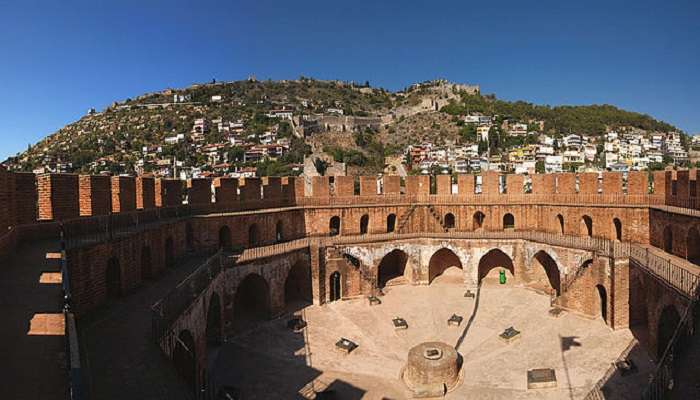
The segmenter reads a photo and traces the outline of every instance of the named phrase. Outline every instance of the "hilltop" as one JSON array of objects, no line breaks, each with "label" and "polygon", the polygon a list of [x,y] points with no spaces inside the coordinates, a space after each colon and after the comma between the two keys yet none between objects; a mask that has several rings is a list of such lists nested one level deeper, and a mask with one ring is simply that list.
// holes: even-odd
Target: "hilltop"
[{"label": "hilltop", "polygon": [[[427,143],[438,146],[471,144],[478,147],[476,156],[505,155],[512,147],[535,143],[528,135],[519,140],[509,127],[516,123],[526,123],[531,135],[550,135],[556,139],[572,133],[600,139],[613,130],[669,133],[679,131],[674,126],[646,115],[622,110],[610,105],[575,106],[540,106],[520,101],[510,102],[497,99],[494,95],[481,95],[479,86],[456,84],[441,80],[423,82],[395,92],[351,82],[318,80],[302,77],[296,80],[270,81],[249,80],[200,84],[181,89],[169,89],[116,102],[100,112],[93,110],[79,120],[64,127],[4,163],[14,170],[95,173],[153,173],[157,175],[238,174],[276,175],[299,173],[305,157],[314,152],[325,152],[355,168],[356,173],[382,172],[386,156],[406,155],[409,146]],[[476,127],[487,122],[482,118],[478,124],[465,123],[470,116],[488,116],[489,134],[484,137],[476,137]]]}]

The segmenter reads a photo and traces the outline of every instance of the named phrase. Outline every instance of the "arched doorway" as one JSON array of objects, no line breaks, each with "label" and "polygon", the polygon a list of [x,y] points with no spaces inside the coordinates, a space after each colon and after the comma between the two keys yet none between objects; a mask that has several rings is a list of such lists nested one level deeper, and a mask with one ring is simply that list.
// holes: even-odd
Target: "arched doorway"
[{"label": "arched doorway", "polygon": [[686,244],[687,252],[687,260],[697,265],[700,265],[700,234],[696,227],[691,227],[688,232]]},{"label": "arched doorway", "polygon": [[593,233],[592,217],[585,215],[581,217],[581,221],[580,234],[583,236],[587,236],[592,237]]},{"label": "arched doorway", "polygon": [[221,343],[222,333],[223,333],[222,328],[221,305],[218,293],[214,293],[211,297],[209,303],[207,314],[206,336],[208,345],[218,345]]},{"label": "arched doorway", "polygon": [[387,233],[394,232],[395,230],[396,219],[396,215],[392,213],[387,216]]},{"label": "arched doorway", "polygon": [[282,220],[279,220],[276,225],[275,236],[275,241],[278,243],[284,241],[283,224]]},{"label": "arched doorway", "polygon": [[255,273],[250,273],[239,284],[235,294],[234,303],[234,329],[239,329],[261,321],[267,320],[270,316],[270,295],[269,286],[266,280],[261,276]]},{"label": "arched doorway", "polygon": [[335,236],[340,234],[341,225],[341,221],[339,216],[333,216],[330,220],[329,224],[329,228],[330,236]]},{"label": "arched doorway", "polygon": [[252,248],[258,246],[260,243],[259,230],[257,224],[252,224],[249,226],[248,233],[248,246]]},{"label": "arched doorway", "polygon": [[479,230],[483,228],[483,225],[485,220],[485,216],[481,211],[477,211],[473,216],[473,229],[475,230]]},{"label": "arched doorway", "polygon": [[288,306],[297,303],[310,303],[312,299],[311,278],[310,265],[301,262],[297,262],[290,269],[286,278],[284,287],[285,303]]},{"label": "arched doorway", "polygon": [[514,274],[514,266],[510,257],[499,249],[492,249],[483,256],[481,258],[478,265],[478,284],[487,283],[499,283],[499,274],[502,269],[510,272],[506,274],[506,282],[512,281]]},{"label": "arched doorway", "polygon": [[106,274],[106,281],[107,297],[111,299],[115,298],[120,297],[122,292],[121,281],[121,274],[120,265],[119,261],[117,257],[111,257],[108,261],[107,265]]},{"label": "arched doorway", "polygon": [[166,268],[173,268],[175,263],[174,242],[172,237],[168,237],[166,240],[165,245],[165,264]]},{"label": "arched doorway", "polygon": [[559,213],[556,217],[556,221],[558,228],[559,233],[563,235],[564,233],[564,217],[560,214]]},{"label": "arched doorway", "polygon": [[197,390],[196,383],[197,373],[195,341],[190,331],[188,330],[182,330],[177,338],[173,352],[173,361],[175,368],[178,373],[188,384],[193,393],[196,395]]},{"label": "arched doorway", "polygon": [[444,218],[444,220],[445,228],[450,229],[456,228],[455,227],[456,223],[455,222],[455,218],[454,214],[450,213],[447,213]]},{"label": "arched doorway", "polygon": [[673,252],[673,234],[671,226],[667,226],[664,228],[663,235],[663,247],[664,251],[670,254],[674,253]]},{"label": "arched doorway", "polygon": [[360,221],[360,234],[363,235],[368,233],[369,221],[369,215],[365,214],[361,216]]},{"label": "arched doorway", "polygon": [[143,246],[141,252],[141,276],[142,280],[150,279],[153,277],[152,266],[152,262],[151,251],[149,246]]},{"label": "arched doorway", "polygon": [[331,302],[336,301],[340,299],[342,295],[341,280],[341,276],[339,272],[335,271],[330,275],[329,280],[329,299]]},{"label": "arched doorway", "polygon": [[615,235],[615,240],[620,241],[622,240],[622,224],[619,218],[614,218],[613,220],[613,224]]},{"label": "arched doorway", "polygon": [[404,251],[396,249],[390,252],[383,257],[378,266],[378,276],[377,283],[378,287],[382,288],[386,286],[389,281],[393,284],[402,282],[408,257]]},{"label": "arched doorway", "polygon": [[455,283],[459,283],[463,282],[462,269],[462,264],[458,256],[451,250],[447,248],[441,248],[432,255],[429,261],[428,272],[429,283],[432,283],[434,279],[441,275],[445,274],[445,278],[449,277],[450,279],[444,279]]},{"label": "arched doorway", "polygon": [[185,227],[186,245],[187,251],[193,251],[194,249],[194,233],[193,228],[191,222],[187,222]]},{"label": "arched doorway", "polygon": [[533,285],[538,289],[552,289],[558,297],[561,291],[560,272],[555,260],[544,250],[539,250],[533,257],[532,262]]},{"label": "arched doorway", "polygon": [[230,251],[232,248],[231,233],[230,229],[226,224],[220,228],[219,233],[219,248],[225,251]]},{"label": "arched doorway", "polygon": [[602,318],[607,325],[608,321],[608,311],[607,313],[608,307],[607,292],[604,286],[599,284],[600,285],[596,285],[596,289],[598,296],[597,295],[598,301],[598,309],[596,311]]},{"label": "arched doorway", "polygon": [[672,338],[675,331],[681,320],[679,313],[673,305],[667,305],[661,312],[658,324],[657,339],[657,358],[661,358]]},{"label": "arched doorway", "polygon": [[503,229],[514,229],[515,227],[515,223],[514,216],[510,213],[506,213],[503,217]]}]

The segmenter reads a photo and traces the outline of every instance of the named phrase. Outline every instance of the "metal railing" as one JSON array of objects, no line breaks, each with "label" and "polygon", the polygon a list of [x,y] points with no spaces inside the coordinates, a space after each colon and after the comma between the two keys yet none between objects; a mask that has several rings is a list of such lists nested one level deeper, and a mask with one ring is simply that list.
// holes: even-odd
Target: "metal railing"
[{"label": "metal railing", "polygon": [[76,321],[75,317],[71,310],[72,297],[71,286],[71,278],[67,260],[65,234],[63,226],[60,226],[60,236],[61,250],[60,265],[61,281],[63,296],[63,302],[64,334],[67,358],[66,356],[69,386],[69,399],[74,400],[83,400],[87,399],[87,395],[84,389],[82,375],[79,338]]},{"label": "metal railing", "polygon": [[656,366],[649,383],[642,396],[642,400],[663,400],[673,388],[674,384],[674,363],[677,353],[677,348],[684,342],[680,339],[689,334],[696,334],[693,326],[699,322],[693,320],[693,311],[698,301],[700,295],[700,291],[696,290],[685,310],[681,319],[676,327],[672,336],[665,348],[662,356]]}]

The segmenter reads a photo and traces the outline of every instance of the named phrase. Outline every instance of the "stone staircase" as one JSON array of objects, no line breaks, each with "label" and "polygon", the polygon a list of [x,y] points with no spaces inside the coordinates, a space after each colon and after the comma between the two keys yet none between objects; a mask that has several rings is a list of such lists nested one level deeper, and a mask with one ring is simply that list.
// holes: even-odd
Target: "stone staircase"
[{"label": "stone staircase", "polygon": [[398,233],[404,233],[403,230],[407,224],[410,218],[413,214],[418,205],[412,203],[408,210],[404,213],[400,217],[395,231]]},{"label": "stone staircase", "polygon": [[427,204],[427,208],[430,214],[439,224],[444,232],[448,232],[449,230],[445,225],[445,223],[442,217],[437,211],[432,204]]}]

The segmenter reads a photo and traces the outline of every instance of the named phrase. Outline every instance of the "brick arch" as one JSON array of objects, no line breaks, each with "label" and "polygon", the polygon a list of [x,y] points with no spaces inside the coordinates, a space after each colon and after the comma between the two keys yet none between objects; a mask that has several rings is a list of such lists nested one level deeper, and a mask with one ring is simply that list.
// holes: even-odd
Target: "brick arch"
[{"label": "brick arch", "polygon": [[592,237],[594,232],[593,229],[593,220],[591,216],[585,214],[581,216],[580,221],[580,227],[579,231],[581,236],[587,236]]},{"label": "brick arch", "polygon": [[681,313],[679,312],[674,304],[666,304],[661,310],[657,324],[656,353],[657,359],[661,359],[665,352],[667,347],[671,340],[676,329],[681,321]]},{"label": "brick arch", "polygon": [[340,235],[341,229],[341,221],[342,223],[340,216],[335,215],[330,218],[329,223],[329,231],[331,236]]},{"label": "brick arch", "polygon": [[248,247],[254,247],[259,246],[262,242],[262,240],[259,227],[256,223],[253,223],[249,225],[248,230]]},{"label": "brick arch", "polygon": [[490,272],[492,270],[496,268],[503,268],[509,271],[511,275],[511,280],[515,275],[515,269],[512,257],[500,249],[498,248],[493,248],[485,253],[479,258],[478,269],[478,284],[480,284],[486,279]]},{"label": "brick arch", "polygon": [[219,228],[218,237],[218,247],[226,251],[230,251],[232,248],[232,240],[231,231],[228,225],[224,225]]},{"label": "brick arch", "polygon": [[559,264],[555,260],[546,250],[538,250],[533,256],[531,260],[532,267],[531,271],[533,274],[534,282],[534,286],[538,288],[543,287],[548,283],[548,287],[555,292],[557,296],[561,294],[561,276]]},{"label": "brick arch", "polygon": [[115,255],[109,258],[107,262],[107,266],[105,272],[105,276],[106,298],[116,298],[121,297],[122,293],[123,277],[123,273],[119,257]]},{"label": "brick arch", "polygon": [[386,222],[386,231],[387,233],[394,232],[396,228],[396,215],[395,213],[391,213],[387,215]]},{"label": "brick arch", "polygon": [[472,216],[472,230],[482,230],[486,227],[484,227],[486,219],[486,215],[480,210],[476,210]]},{"label": "brick arch", "polygon": [[686,256],[687,260],[697,265],[700,265],[700,229],[696,226],[691,226],[687,233],[686,238]]},{"label": "brick arch", "polygon": [[141,249],[140,258],[140,273],[142,281],[147,280],[153,278],[154,274],[154,270],[153,259],[151,249],[148,244],[144,244]]},{"label": "brick arch", "polygon": [[673,233],[673,229],[672,225],[666,225],[663,231],[662,238],[662,247],[667,253],[672,254],[673,252],[673,238],[674,234]]},{"label": "brick arch", "polygon": [[308,303],[312,302],[312,277],[310,264],[304,260],[299,260],[291,265],[286,274],[284,280],[284,297],[285,305],[288,306],[294,305],[291,303]]},{"label": "brick arch", "polygon": [[615,216],[612,220],[612,233],[611,238],[614,240],[621,241],[624,239],[622,218],[621,220],[619,217]]},{"label": "brick arch", "polygon": [[221,343],[223,332],[223,309],[220,295],[214,290],[209,299],[207,307],[205,336],[207,340],[207,345],[217,345]]},{"label": "brick arch", "polygon": [[234,329],[237,330],[254,323],[266,320],[271,316],[272,308],[271,287],[267,279],[262,275],[256,272],[250,272],[240,281],[235,290],[234,298],[233,317]]},{"label": "brick arch", "polygon": [[554,217],[555,219],[555,232],[559,233],[560,234],[564,234],[565,232],[565,221],[564,216],[560,213],[556,213],[558,214]]},{"label": "brick arch", "polygon": [[431,283],[437,277],[443,274],[449,267],[457,267],[463,270],[463,266],[461,261],[457,254],[452,250],[446,247],[442,247],[431,256],[428,266],[428,282]]},{"label": "brick arch", "polygon": [[173,361],[176,370],[181,378],[185,380],[193,394],[197,396],[197,379],[199,372],[197,362],[197,353],[195,337],[190,330],[184,329],[179,333],[174,345],[173,354]]},{"label": "brick arch", "polygon": [[370,218],[368,214],[363,214],[360,218],[359,231],[360,235],[369,233],[369,230]]},{"label": "brick arch", "polygon": [[384,255],[377,266],[377,287],[384,288],[389,282],[398,282],[406,275],[406,266],[408,262],[408,256],[406,252],[400,249],[394,249]]}]

